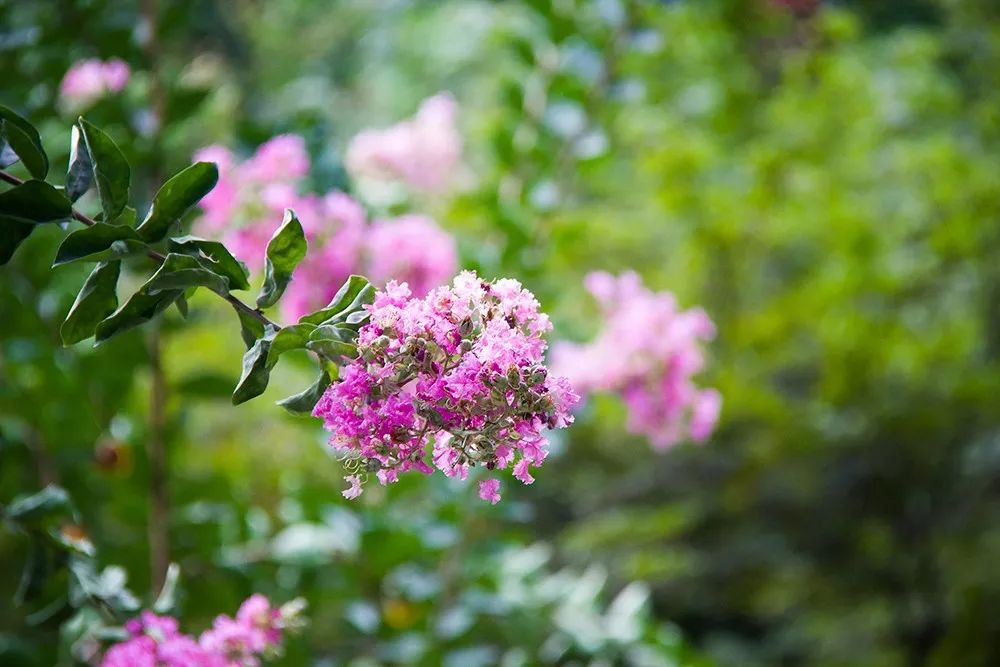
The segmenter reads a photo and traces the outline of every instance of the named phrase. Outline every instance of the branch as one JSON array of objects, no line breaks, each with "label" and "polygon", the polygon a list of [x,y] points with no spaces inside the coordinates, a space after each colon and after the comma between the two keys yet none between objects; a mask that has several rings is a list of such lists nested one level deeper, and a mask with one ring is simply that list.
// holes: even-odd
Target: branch
[{"label": "branch", "polygon": [[[269,325],[281,329],[279,325],[268,318],[259,310],[251,307],[230,293],[224,296],[220,295],[238,311],[250,315],[266,326]],[[74,208],[71,213],[73,219],[87,226],[93,226],[97,222],[90,217],[78,211]],[[24,184],[23,180],[0,169],[0,179],[16,186]],[[166,260],[164,255],[154,250],[150,250],[145,254],[160,265]]]}]

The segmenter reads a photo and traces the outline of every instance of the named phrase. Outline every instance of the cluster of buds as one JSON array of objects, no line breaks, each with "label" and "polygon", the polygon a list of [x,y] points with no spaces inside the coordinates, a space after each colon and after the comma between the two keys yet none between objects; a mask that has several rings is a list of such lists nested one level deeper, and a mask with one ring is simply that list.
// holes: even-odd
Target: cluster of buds
[{"label": "cluster of buds", "polygon": [[[514,476],[526,484],[533,481],[528,468],[541,464],[548,452],[543,430],[564,427],[573,421],[570,411],[578,399],[565,379],[551,375],[543,364],[544,336],[552,327],[547,317],[538,311],[538,301],[515,280],[482,281],[472,272],[462,272],[450,286],[433,290],[425,298],[414,298],[405,284],[390,283],[369,308],[369,320],[358,333],[359,357],[346,366],[339,381],[330,387],[313,410],[333,433],[330,444],[349,456],[346,497],[357,497],[369,472],[374,472],[382,485],[397,481],[399,473],[414,469],[430,475],[436,467],[448,476],[465,479],[474,466],[493,471],[513,467]],[[480,483],[480,496],[494,503],[499,500],[499,480],[487,479]]]}]

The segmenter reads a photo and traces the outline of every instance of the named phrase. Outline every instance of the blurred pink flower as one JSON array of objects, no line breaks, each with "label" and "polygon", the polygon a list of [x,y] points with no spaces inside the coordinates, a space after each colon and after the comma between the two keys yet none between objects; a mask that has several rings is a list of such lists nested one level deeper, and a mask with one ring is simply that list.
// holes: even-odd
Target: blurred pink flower
[{"label": "blurred pink flower", "polygon": [[568,377],[574,388],[582,393],[600,391],[618,393],[628,408],[627,427],[630,432],[647,436],[655,448],[664,449],[688,437],[697,442],[709,438],[719,417],[722,398],[716,390],[701,390],[694,385],[693,378],[703,367],[704,360],[701,343],[714,337],[716,328],[701,308],[679,311],[673,296],[666,292],[655,293],[648,290],[634,272],[627,272],[617,278],[601,271],[586,276],[585,285],[601,305],[604,316],[603,327],[594,340],[586,344],[562,342],[553,345],[553,366],[555,371]]},{"label": "blurred pink flower", "polygon": [[370,129],[360,132],[349,144],[346,156],[346,167],[353,176],[360,179],[389,180],[402,181],[415,190],[439,193],[447,187],[460,159],[461,153],[461,139],[455,124],[457,105],[451,94],[441,93],[424,100],[414,117],[384,129]]},{"label": "blurred pink flower", "polygon": [[442,229],[430,218],[422,215],[408,214],[389,220],[381,220],[374,223],[367,237],[367,276],[374,282],[383,284],[391,279],[406,283],[414,295],[420,297],[449,280],[455,273],[459,265],[454,238]]},{"label": "blurred pink flower", "polygon": [[60,85],[60,95],[64,103],[74,109],[84,108],[107,94],[120,92],[130,80],[130,67],[122,60],[114,58],[107,61],[96,59],[86,59],[77,62],[67,71]]}]

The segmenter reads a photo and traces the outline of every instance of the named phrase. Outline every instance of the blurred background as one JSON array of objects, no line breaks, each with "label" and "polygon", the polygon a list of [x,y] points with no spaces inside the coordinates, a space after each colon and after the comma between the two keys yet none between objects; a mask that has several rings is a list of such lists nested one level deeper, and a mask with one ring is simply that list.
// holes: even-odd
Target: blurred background
[{"label": "blurred background", "polygon": [[[74,109],[59,97],[59,84],[74,61],[121,58],[133,72],[124,90],[87,102],[86,116],[117,138],[133,164],[133,192],[146,198],[206,144],[221,143],[243,156],[277,133],[298,133],[309,146],[313,192],[352,187],[341,158],[352,135],[410,117],[423,99],[446,90],[457,100],[464,172],[452,191],[416,202],[457,240],[461,267],[522,280],[554,318],[556,339],[585,341],[599,329],[599,309],[582,284],[587,272],[635,270],[652,289],[672,291],[683,308],[701,305],[718,326],[699,383],[723,394],[721,421],[709,441],[657,451],[625,429],[625,407],[611,394],[590,397],[530,487],[509,485],[499,506],[478,501],[473,485],[419,475],[344,501],[341,470],[316,419],[290,417],[273,404],[311,380],[308,360],[278,373],[264,397],[234,409],[228,402],[243,351],[233,344],[237,327],[216,298],[195,296],[187,323],[172,311],[156,329],[135,330],[101,347],[61,347],[58,330],[87,268],[48,269],[62,231],[36,232],[0,274],[0,501],[54,481],[69,489],[104,560],[125,566],[133,590],[149,591],[165,557],[181,565],[180,601],[185,627],[201,629],[256,590],[280,602],[302,594],[309,602],[310,628],[289,643],[282,665],[944,665],[1000,665],[1000,77],[1000,6],[992,0],[760,0],[260,1],[0,0],[0,100],[36,123],[55,165],[65,164]],[[0,530],[0,663],[44,666],[67,660],[67,630],[13,601],[28,544],[15,533]],[[167,451],[166,485],[150,474],[151,441]],[[149,507],[166,488],[163,532],[147,528]]]}]

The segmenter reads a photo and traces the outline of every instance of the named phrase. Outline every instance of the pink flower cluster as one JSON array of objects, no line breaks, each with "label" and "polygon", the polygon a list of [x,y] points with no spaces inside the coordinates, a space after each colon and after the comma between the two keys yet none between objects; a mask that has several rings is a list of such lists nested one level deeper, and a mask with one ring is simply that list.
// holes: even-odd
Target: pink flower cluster
[{"label": "pink flower cluster", "polygon": [[621,394],[628,409],[627,426],[630,432],[647,436],[657,450],[669,447],[689,436],[694,441],[706,440],[713,431],[721,409],[721,395],[715,389],[698,389],[692,378],[705,364],[700,342],[714,338],[716,328],[705,312],[699,308],[679,312],[674,296],[666,292],[654,293],[647,289],[635,273],[627,272],[618,277],[602,272],[588,274],[585,285],[602,306],[605,324],[596,339],[587,344],[559,343],[553,347],[553,366],[566,375],[580,392],[606,391]]},{"label": "pink flower cluster", "polygon": [[346,166],[353,177],[360,179],[400,181],[417,191],[440,192],[447,187],[459,162],[461,153],[461,139],[455,124],[457,105],[451,94],[440,93],[423,101],[414,117],[384,129],[371,129],[360,132],[349,144],[346,155]]},{"label": "pink flower cluster", "polygon": [[191,636],[179,632],[177,619],[159,615],[146,611],[126,624],[129,638],[107,650],[101,663],[101,667],[257,667],[262,655],[275,655],[279,652],[283,630],[300,628],[303,602],[295,601],[275,609],[263,595],[255,594],[242,603],[234,619],[224,615],[217,616],[211,629],[207,630],[196,640]]},{"label": "pink flower cluster", "polygon": [[[414,298],[406,285],[391,281],[368,308],[369,320],[358,332],[359,357],[343,368],[340,381],[330,386],[313,411],[333,434],[329,443],[348,456],[347,499],[359,496],[368,472],[374,472],[382,484],[396,482],[399,473],[414,469],[429,475],[435,467],[450,477],[466,478],[471,468],[478,465],[490,470],[512,468],[515,478],[528,485],[534,481],[529,467],[541,465],[548,452],[543,429],[565,427],[572,422],[571,410],[579,399],[565,379],[549,373],[542,360],[547,345],[543,337],[552,327],[534,296],[515,280],[482,281],[473,271],[460,273],[450,286],[438,287],[422,298]],[[480,497],[493,503],[500,500],[498,479],[486,479],[480,483]]]},{"label": "pink flower cluster", "polygon": [[64,103],[75,109],[84,108],[107,94],[121,91],[130,80],[130,68],[124,61],[114,58],[106,61],[95,59],[87,59],[76,62],[66,73],[60,85],[60,95]]},{"label": "pink flower cluster", "polygon": [[364,207],[343,192],[335,191],[322,195],[300,193],[300,185],[310,168],[310,160],[302,137],[282,134],[261,145],[251,157],[240,163],[228,149],[216,145],[200,149],[194,159],[217,163],[221,175],[216,186],[201,202],[203,214],[195,224],[195,233],[220,238],[253,271],[260,272],[269,239],[282,220],[284,210],[289,207],[297,213],[309,243],[309,252],[297,269],[281,303],[286,317],[293,320],[326,304],[351,273],[363,273],[380,282],[393,278],[409,282],[415,292],[422,294],[453,276],[457,266],[457,252],[453,238],[425,216],[408,215],[367,224]]}]

